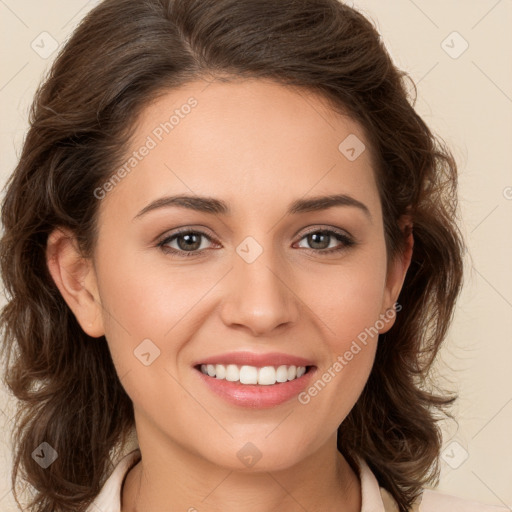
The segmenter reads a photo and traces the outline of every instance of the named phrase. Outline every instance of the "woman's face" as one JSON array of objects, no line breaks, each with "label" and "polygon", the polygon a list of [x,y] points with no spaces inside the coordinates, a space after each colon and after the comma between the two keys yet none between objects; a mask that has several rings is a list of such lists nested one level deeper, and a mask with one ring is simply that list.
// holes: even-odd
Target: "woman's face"
[{"label": "woman's face", "polygon": [[[85,313],[78,314],[82,327],[92,335],[104,332],[121,382],[134,404],[139,442],[157,447],[169,443],[217,465],[240,469],[256,456],[258,469],[286,468],[334,442],[337,428],[353,407],[369,376],[377,344],[376,331],[384,332],[392,326],[393,312],[385,313],[396,301],[407,267],[402,261],[390,266],[388,272],[381,206],[366,138],[358,124],[329,110],[318,97],[270,82],[253,80],[228,83],[198,81],[162,96],[142,113],[124,170],[100,190],[99,235],[90,281],[97,315],[92,323],[85,320]],[[238,377],[232,363],[242,367],[243,379],[268,378],[293,379],[274,384],[242,384],[229,381]],[[224,364],[229,380],[203,375],[199,366],[209,361]],[[328,207],[308,201],[325,196],[342,196]],[[293,366],[312,366],[299,378],[294,378]],[[193,199],[171,202],[172,196],[189,196]],[[268,355],[267,359],[250,359],[250,355]],[[222,367],[211,366],[222,375]]]}]

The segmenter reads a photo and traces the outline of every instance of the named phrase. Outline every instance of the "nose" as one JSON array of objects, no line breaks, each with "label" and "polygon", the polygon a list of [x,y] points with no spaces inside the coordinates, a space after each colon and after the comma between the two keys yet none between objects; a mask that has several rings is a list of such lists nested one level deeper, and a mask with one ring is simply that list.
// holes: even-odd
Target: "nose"
[{"label": "nose", "polygon": [[296,323],[299,316],[300,302],[293,288],[293,279],[290,272],[286,272],[285,263],[278,264],[269,250],[264,252],[254,261],[249,263],[242,258],[235,254],[233,268],[229,275],[229,280],[225,289],[225,298],[221,310],[221,317],[226,326],[232,328],[245,328],[254,336],[263,336],[271,333],[277,328]]}]

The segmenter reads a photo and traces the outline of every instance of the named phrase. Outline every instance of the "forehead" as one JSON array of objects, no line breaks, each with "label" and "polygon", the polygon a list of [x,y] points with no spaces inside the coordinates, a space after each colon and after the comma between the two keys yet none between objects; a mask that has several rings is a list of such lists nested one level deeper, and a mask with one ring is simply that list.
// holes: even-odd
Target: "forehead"
[{"label": "forehead", "polygon": [[370,148],[363,129],[355,120],[332,110],[323,98],[303,89],[288,87],[271,81],[259,80],[221,81],[208,82],[200,80],[162,94],[143,110],[137,122],[124,165],[125,171],[103,203],[120,200],[125,207],[136,208],[164,193],[182,193],[218,196],[233,204],[241,201],[265,208],[266,200],[289,203],[299,197],[324,193],[350,193],[371,202],[378,201]]}]

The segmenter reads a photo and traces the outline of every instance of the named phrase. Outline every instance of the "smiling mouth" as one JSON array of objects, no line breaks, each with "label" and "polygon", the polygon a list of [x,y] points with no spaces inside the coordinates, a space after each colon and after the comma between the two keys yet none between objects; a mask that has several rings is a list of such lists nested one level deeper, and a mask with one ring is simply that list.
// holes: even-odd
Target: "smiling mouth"
[{"label": "smiling mouth", "polygon": [[266,386],[280,384],[300,379],[305,374],[316,368],[313,366],[299,366],[291,365],[269,366],[258,367],[254,366],[229,364],[225,365],[219,364],[198,364],[194,368],[203,374],[212,378],[245,385],[255,385]]}]

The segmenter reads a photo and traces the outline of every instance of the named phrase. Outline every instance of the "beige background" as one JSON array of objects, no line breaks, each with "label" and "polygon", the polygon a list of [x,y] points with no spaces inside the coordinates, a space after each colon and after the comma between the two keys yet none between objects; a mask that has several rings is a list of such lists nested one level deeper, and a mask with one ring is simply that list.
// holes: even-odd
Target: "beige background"
[{"label": "beige background", "polygon": [[[447,378],[443,383],[460,393],[456,411],[459,425],[445,423],[440,490],[463,497],[512,508],[512,355],[512,35],[512,0],[356,0],[351,3],[373,19],[397,64],[410,73],[418,87],[417,110],[427,122],[452,148],[460,168],[460,200],[464,231],[468,244],[466,283],[437,369]],[[46,52],[52,49],[49,35],[62,45],[80,20],[98,2],[81,0],[0,0],[1,52],[0,96],[2,119],[0,139],[1,186],[15,166],[27,126],[27,113],[36,85],[56,54],[40,56],[30,45],[44,38]],[[0,446],[0,509],[6,512],[16,511],[9,491],[10,453],[7,436],[13,403],[1,389],[0,394],[2,434]]]}]

